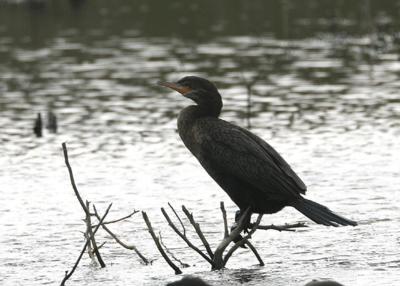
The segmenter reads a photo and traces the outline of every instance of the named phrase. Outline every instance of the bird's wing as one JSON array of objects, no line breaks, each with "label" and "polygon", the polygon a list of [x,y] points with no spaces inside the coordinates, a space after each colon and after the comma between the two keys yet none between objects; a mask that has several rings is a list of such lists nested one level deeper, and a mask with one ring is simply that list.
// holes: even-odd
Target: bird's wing
[{"label": "bird's wing", "polygon": [[273,148],[260,138],[246,130],[222,120],[221,119],[212,120],[198,121],[194,129],[195,138],[201,149],[201,159],[209,162],[214,168],[230,174],[256,187],[260,190],[272,194],[277,194],[289,198],[298,197],[298,193],[304,193],[306,188],[304,184],[284,160]]},{"label": "bird's wing", "polygon": [[292,169],[290,166],[274,148],[265,141],[256,135],[245,129],[241,128],[241,132],[242,131],[264,149],[264,151],[268,153],[274,161],[277,166],[292,180],[293,180],[300,190],[301,193],[305,194],[307,188],[305,184],[300,178]]}]

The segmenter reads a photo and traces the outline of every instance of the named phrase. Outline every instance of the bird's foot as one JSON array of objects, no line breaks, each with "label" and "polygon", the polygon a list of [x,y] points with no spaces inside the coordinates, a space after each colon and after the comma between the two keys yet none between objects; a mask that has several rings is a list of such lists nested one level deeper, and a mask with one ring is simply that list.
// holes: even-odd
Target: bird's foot
[{"label": "bird's foot", "polygon": [[[251,219],[251,215],[249,215],[246,219],[244,226],[244,230],[243,230],[245,234],[249,233],[249,231],[252,227]],[[243,212],[241,210],[237,210],[235,214],[235,225],[238,224],[240,219]]]}]

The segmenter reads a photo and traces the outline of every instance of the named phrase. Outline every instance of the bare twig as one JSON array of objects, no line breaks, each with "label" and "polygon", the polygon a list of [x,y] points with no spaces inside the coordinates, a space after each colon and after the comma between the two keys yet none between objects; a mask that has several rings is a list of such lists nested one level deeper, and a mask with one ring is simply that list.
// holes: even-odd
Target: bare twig
[{"label": "bare twig", "polygon": [[[131,217],[135,214],[139,212],[138,210],[134,210],[133,212],[128,215],[121,218],[109,221],[103,222],[103,225],[111,224],[119,222],[127,219]],[[92,225],[92,228],[94,228],[98,225],[94,224],[96,225]]]},{"label": "bare twig", "polygon": [[214,254],[211,249],[209,244],[200,228],[200,226],[194,219],[193,214],[188,211],[184,205],[182,205],[182,209],[185,214],[194,228],[196,232],[203,244],[207,252],[211,259],[215,258],[214,257]]},{"label": "bare twig", "polygon": [[176,233],[180,236],[182,240],[186,242],[187,245],[195,251],[201,256],[208,262],[213,266],[213,262],[206,254],[202,252],[199,248],[192,244],[185,234],[180,231],[179,230],[172,221],[163,207],[161,210],[169,225],[175,232]]},{"label": "bare twig", "polygon": [[184,268],[186,268],[190,266],[189,264],[183,262],[179,259],[176,257],[175,256],[168,248],[164,243],[162,238],[161,231],[159,231],[159,237],[160,243],[164,248],[167,253],[177,262]]},{"label": "bare twig", "polygon": [[[86,218],[87,228],[88,238],[90,239],[93,250],[92,250],[100,264],[101,268],[103,268],[106,266],[100,254],[99,249],[96,242],[95,237],[92,231],[91,224],[91,217],[88,210]],[[90,203],[87,200],[86,203],[86,209],[89,210]]]},{"label": "bare twig", "polygon": [[97,248],[97,249],[101,249],[107,242],[102,242]]},{"label": "bare twig", "polygon": [[257,226],[261,223],[262,215],[260,214],[257,219],[252,228],[245,237],[244,237],[239,241],[234,244],[224,257],[223,266],[225,266],[231,256],[238,248],[246,243],[253,233],[257,230]]},{"label": "bare twig", "polygon": [[256,249],[248,239],[245,243],[245,245],[247,245],[256,257],[259,262],[259,264],[260,266],[264,266],[265,264],[262,259],[257,250]]},{"label": "bare twig", "polygon": [[78,191],[74,178],[73,172],[71,166],[69,162],[67,147],[65,142],[62,143],[63,152],[65,160],[65,163],[68,169],[69,174],[72,187],[78,200],[86,215],[90,215],[89,212],[89,211],[86,207]]},{"label": "bare twig", "polygon": [[87,251],[90,258],[95,261],[94,254],[90,239],[90,234],[89,236],[87,229],[84,233],[83,231],[84,238],[87,240],[89,240],[87,248],[88,249]]},{"label": "bare twig", "polygon": [[168,264],[175,272],[175,274],[182,274],[182,272],[169,258],[163,249],[158,238],[155,234],[153,230],[152,226],[146,213],[147,212],[142,211],[143,218],[147,226],[148,230],[154,241],[159,251],[165,260]]},{"label": "bare twig", "polygon": [[281,232],[282,231],[291,231],[293,232],[297,230],[293,229],[294,228],[302,228],[309,227],[304,223],[299,222],[299,223],[292,224],[278,225],[261,225],[257,226],[257,229],[266,230],[276,230]]},{"label": "bare twig", "polygon": [[183,231],[183,234],[186,235],[186,229],[180,217],[175,210],[172,205],[168,202],[168,204],[171,209],[180,223],[182,227]]},{"label": "bare twig", "polygon": [[[144,264],[148,265],[150,263],[146,257],[133,245],[128,245],[123,242],[103,223],[101,225],[104,230],[112,237],[113,237],[115,241],[123,247],[127,249],[132,250],[140,257]],[[100,219],[97,210],[95,206],[93,206],[94,211],[97,218],[98,219]]]},{"label": "bare twig", "polygon": [[[70,278],[76,269],[87,247],[90,240],[91,239],[87,239],[81,252],[78,258],[70,272],[66,271],[65,274],[65,275],[60,285],[60,286],[64,286],[66,281]],[[101,224],[104,220],[108,213],[112,205],[113,204],[110,204],[107,209],[103,216],[100,220],[99,224],[93,231],[93,235],[95,235],[99,228]]]},{"label": "bare twig", "polygon": [[222,214],[224,226],[224,238],[227,238],[229,235],[229,233],[227,221],[227,216],[223,201],[220,202],[220,207]]}]

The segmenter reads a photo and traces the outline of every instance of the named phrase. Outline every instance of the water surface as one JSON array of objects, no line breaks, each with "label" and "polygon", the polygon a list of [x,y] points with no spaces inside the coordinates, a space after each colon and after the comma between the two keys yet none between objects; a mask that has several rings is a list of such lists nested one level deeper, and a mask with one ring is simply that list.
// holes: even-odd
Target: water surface
[{"label": "water surface", "polygon": [[[108,203],[114,202],[109,218],[117,218],[135,209],[145,210],[168,246],[181,259],[192,266],[183,272],[204,277],[215,285],[301,285],[314,278],[333,278],[347,285],[395,285],[400,282],[399,221],[400,151],[399,46],[394,1],[354,1],[370,5],[370,9],[354,7],[341,1],[327,9],[313,1],[305,1],[310,13],[288,0],[248,5],[242,0],[239,9],[227,9],[224,17],[183,17],[188,8],[194,15],[224,11],[224,0],[216,10],[212,3],[193,2],[187,8],[179,1],[168,7],[137,1],[119,6],[101,1],[74,6],[49,1],[14,4],[2,2],[0,8],[0,150],[0,191],[3,202],[0,206],[0,281],[2,285],[32,285],[57,284],[76,259],[83,244],[83,213],[73,193],[62,157],[61,142],[67,142],[78,186],[83,196],[104,211]],[[223,228],[218,202],[225,201],[231,221],[236,207],[202,169],[181,143],[176,131],[176,116],[189,101],[156,85],[157,80],[175,80],[189,73],[213,79],[225,99],[222,118],[249,128],[272,144],[288,161],[309,186],[308,197],[326,205],[340,213],[359,222],[359,227],[328,228],[309,223],[310,227],[295,233],[257,232],[252,239],[267,265],[259,268],[254,257],[246,251],[240,251],[233,257],[225,271],[215,272],[171,232],[158,209],[170,202],[178,208],[183,204],[193,211],[213,246],[221,239]],[[102,251],[107,267],[102,270],[85,256],[71,280],[70,285],[162,285],[177,278],[158,254],[139,214],[111,228],[124,240],[135,244],[145,255],[154,260],[152,266],[144,266],[133,253],[118,247],[106,234],[100,234],[98,240],[107,242]],[[59,118],[59,133],[37,138],[32,134],[32,125],[37,112],[45,114],[51,109]],[[263,217],[264,224],[306,221],[304,217],[290,208],[277,214]]]}]

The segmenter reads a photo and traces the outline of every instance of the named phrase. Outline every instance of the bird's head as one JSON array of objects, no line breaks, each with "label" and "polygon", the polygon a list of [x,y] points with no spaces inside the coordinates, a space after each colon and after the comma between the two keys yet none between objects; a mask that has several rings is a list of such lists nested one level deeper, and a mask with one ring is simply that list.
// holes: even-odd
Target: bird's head
[{"label": "bird's head", "polygon": [[187,76],[182,78],[176,82],[159,82],[158,84],[172,89],[177,91],[185,97],[189,98],[195,102],[200,106],[206,108],[210,110],[218,111],[218,116],[220,112],[222,107],[222,100],[220,95],[215,85],[206,79],[200,77],[194,76]]}]

